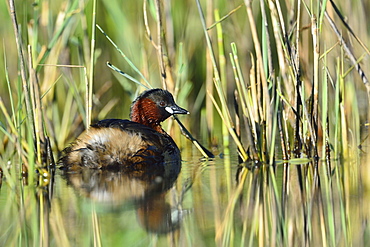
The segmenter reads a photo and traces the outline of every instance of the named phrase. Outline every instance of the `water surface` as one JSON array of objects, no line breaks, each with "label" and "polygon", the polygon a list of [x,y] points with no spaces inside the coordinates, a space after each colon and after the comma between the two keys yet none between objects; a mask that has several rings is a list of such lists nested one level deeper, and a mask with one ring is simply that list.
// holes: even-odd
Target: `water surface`
[{"label": "water surface", "polygon": [[370,213],[370,198],[367,167],[362,165],[367,159],[326,163],[327,162],[297,164],[279,163],[275,166],[248,164],[239,165],[236,155],[219,156],[211,160],[203,160],[200,156],[188,155],[184,152],[181,172],[177,180],[165,184],[159,179],[155,185],[128,179],[123,174],[88,172],[67,177],[58,169],[53,178],[44,186],[32,187],[19,180],[12,184],[10,180],[3,181],[0,193],[0,209],[2,213],[0,228],[0,242],[2,246],[130,246],[218,246],[315,245],[365,245],[370,239],[368,221]]}]

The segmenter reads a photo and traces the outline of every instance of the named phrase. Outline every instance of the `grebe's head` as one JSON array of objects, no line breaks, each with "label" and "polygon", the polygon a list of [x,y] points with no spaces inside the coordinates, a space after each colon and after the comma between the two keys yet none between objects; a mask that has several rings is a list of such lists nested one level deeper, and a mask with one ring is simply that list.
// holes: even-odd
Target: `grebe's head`
[{"label": "grebe's head", "polygon": [[155,129],[155,127],[160,125],[160,121],[161,122],[165,120],[172,115],[177,114],[189,114],[188,111],[178,106],[174,101],[174,99],[171,93],[165,90],[159,89],[152,89],[145,91],[134,100],[131,106],[131,110],[130,115],[131,121],[137,122],[151,127]]}]

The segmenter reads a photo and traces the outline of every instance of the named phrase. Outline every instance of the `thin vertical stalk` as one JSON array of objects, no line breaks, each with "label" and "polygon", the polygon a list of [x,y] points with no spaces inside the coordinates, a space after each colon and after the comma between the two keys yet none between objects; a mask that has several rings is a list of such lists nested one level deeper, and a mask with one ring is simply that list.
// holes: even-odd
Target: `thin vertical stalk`
[{"label": "thin vertical stalk", "polygon": [[299,0],[298,0],[297,9],[297,20],[296,47],[296,53],[295,57],[291,57],[295,55],[291,54],[290,54],[293,64],[295,76],[296,98],[296,119],[294,128],[295,130],[295,145],[294,150],[296,158],[297,157],[299,157],[301,152],[302,147],[302,143],[300,135],[301,131],[300,130],[301,121],[300,123],[301,115],[301,108],[302,104],[301,93],[301,84],[300,73],[299,58],[299,54],[300,26],[301,5],[301,1]]},{"label": "thin vertical stalk", "polygon": [[[327,151],[325,147],[328,140],[327,126],[328,126],[327,122],[328,112],[328,103],[329,105],[328,98],[328,88],[327,77],[326,75],[327,71],[323,69],[322,87],[322,91],[321,89],[322,95],[321,99],[322,105],[321,103],[322,123],[322,134],[323,132],[322,141],[322,158],[327,157],[326,151]],[[327,164],[329,167],[330,162],[331,161],[326,159],[327,160]],[[326,55],[325,58],[326,60]]]},{"label": "thin vertical stalk", "polygon": [[[88,129],[91,123],[92,105],[93,84],[94,69],[95,51],[95,47],[96,27],[96,10],[97,0],[93,0],[92,20],[91,29],[92,32],[91,37],[90,58],[90,63],[89,74],[87,84],[88,82],[87,89],[87,102],[86,117],[86,129]],[[86,72],[84,68],[84,70],[86,76]],[[84,77],[87,78],[87,76]]]},{"label": "thin vertical stalk", "polygon": [[268,27],[268,22],[266,12],[265,0],[260,0],[261,11],[263,23],[263,30],[262,34],[263,40],[264,60],[265,68],[264,68],[268,76],[267,77],[271,79],[274,72],[272,61],[272,55],[270,37]]},{"label": "thin vertical stalk", "polygon": [[156,17],[157,27],[157,46],[158,58],[161,72],[161,76],[163,87],[164,88],[166,89],[166,72],[164,66],[163,56],[162,39],[162,22],[160,6],[160,2],[159,0],[155,0]]},{"label": "thin vertical stalk", "polygon": [[[223,38],[223,32],[221,23],[218,9],[216,9],[214,15],[215,13],[215,22],[217,23],[216,27],[217,33],[217,38],[218,48],[220,75],[221,84],[222,88],[225,93],[225,100],[227,101],[228,96],[227,95],[228,90],[227,86],[226,77],[226,61],[224,49]],[[222,129],[223,141],[224,146],[227,147],[229,146],[229,136],[228,131],[226,125],[222,125]],[[222,108],[223,114],[227,114],[225,111],[228,109]]]},{"label": "thin vertical stalk", "polygon": [[253,106],[253,113],[255,121],[258,123],[260,122],[262,116],[260,116],[259,111],[259,109],[262,109],[261,101],[257,99],[259,99],[259,88],[261,87],[257,87],[258,83],[258,75],[256,75],[256,68],[255,59],[253,55],[254,54],[250,54],[251,58],[251,66],[249,75],[250,79],[250,92],[252,100]]},{"label": "thin vertical stalk", "polygon": [[[272,133],[271,131],[272,136],[276,136],[277,127],[278,123],[277,124],[278,119],[277,115],[279,114],[278,112],[280,100],[278,99],[276,99],[275,103],[275,107],[274,112],[275,116],[273,117],[272,128]],[[272,166],[274,164],[275,160],[274,158],[275,154],[275,138],[272,138],[271,141],[271,143],[269,143],[270,152],[269,155],[269,164]]]},{"label": "thin vertical stalk", "polygon": [[[37,58],[37,51],[36,47],[38,46],[38,42],[39,26],[37,22],[35,22],[32,28],[32,35],[29,35],[30,41],[32,45],[30,46],[33,48],[32,51],[32,58],[35,59]],[[39,14],[40,14],[39,8],[40,10],[40,0],[35,0],[33,3],[34,9],[33,7],[34,12],[33,14],[34,20],[38,20],[40,18]],[[34,63],[35,63],[35,61],[31,61]]]},{"label": "thin vertical stalk", "polygon": [[24,94],[26,105],[27,116],[33,137],[35,140],[35,131],[33,125],[32,126],[33,120],[33,116],[31,113],[31,103],[30,99],[29,88],[27,82],[27,73],[25,63],[25,58],[24,58],[22,42],[21,36],[18,24],[15,6],[14,4],[14,0],[9,0],[9,5],[11,18],[12,20],[15,37],[17,48],[19,63],[20,67],[20,71],[22,82]]},{"label": "thin vertical stalk", "polygon": [[[4,56],[3,60],[4,58],[5,77],[7,84],[8,91],[9,97],[12,113],[13,118],[12,120],[14,125],[17,126],[17,121],[15,109],[13,96],[11,84],[9,79],[9,75],[7,67],[8,67],[7,62],[6,54],[5,43],[3,43]],[[1,99],[0,97],[0,101],[2,101]]]},{"label": "thin vertical stalk", "polygon": [[342,154],[343,157],[347,158],[349,154],[349,150],[348,149],[349,145],[348,140],[348,131],[347,133],[348,128],[345,111],[344,99],[346,98],[345,83],[343,75],[344,71],[344,53],[343,55],[344,50],[342,48],[342,52],[340,62],[340,67],[339,88],[340,99],[339,106],[339,114],[340,128],[341,126],[340,132],[341,142],[340,142],[342,146],[341,148]]},{"label": "thin vertical stalk", "polygon": [[163,33],[163,27],[161,13],[161,9],[160,2],[159,0],[155,0],[156,18],[157,18],[156,23],[157,21],[157,46],[158,60],[160,67],[160,71],[161,75],[162,85],[164,89],[167,89],[167,76],[165,66],[163,50],[163,41],[162,37]]},{"label": "thin vertical stalk", "polygon": [[[284,19],[281,15],[282,15],[279,1],[278,0],[276,1],[268,1],[270,12],[274,37],[274,41],[276,42],[277,56],[279,63],[279,65],[280,73],[283,79],[283,82],[286,84],[291,81],[288,79],[287,72],[287,67],[285,55],[284,53],[282,41],[287,40]],[[292,90],[292,88],[290,87],[286,87],[286,90]],[[288,95],[291,95],[291,92],[287,91]]]},{"label": "thin vertical stalk", "polygon": [[[206,82],[205,80],[206,86],[206,91],[210,93],[209,94],[213,95],[214,90],[213,81],[213,73],[212,52],[209,48],[206,51]],[[207,127],[209,132],[212,133],[214,132],[214,112],[213,103],[210,97],[206,97],[206,117]],[[214,0],[207,0],[207,8],[206,25],[209,26],[213,23],[213,17],[212,13],[213,5]],[[212,29],[208,31],[211,36],[212,32]]]},{"label": "thin vertical stalk", "polygon": [[336,73],[337,77],[335,87],[335,97],[334,108],[335,112],[334,119],[334,153],[335,159],[339,158],[340,140],[340,125],[341,127],[340,120],[340,83],[341,79],[340,74],[340,62],[338,57],[337,62],[337,66]]},{"label": "thin vertical stalk", "polygon": [[313,58],[313,70],[314,68],[313,75],[313,98],[312,107],[311,126],[313,127],[313,131],[312,142],[314,150],[314,156],[317,157],[318,155],[317,151],[318,127],[318,108],[319,100],[318,96],[319,92],[319,59],[320,55],[319,38],[319,34],[318,30],[316,17],[313,15],[311,18],[311,27],[313,43]]},{"label": "thin vertical stalk", "polygon": [[30,93],[32,105],[32,112],[34,121],[33,125],[35,132],[35,139],[34,139],[36,147],[37,159],[38,164],[41,164],[42,160],[41,159],[41,143],[44,144],[45,142],[44,128],[42,120],[43,119],[41,105],[41,100],[39,87],[38,80],[35,69],[33,67],[32,49],[29,45],[28,47],[28,51],[29,59],[28,58],[30,77]]},{"label": "thin vertical stalk", "polygon": [[[49,194],[45,191],[43,190],[46,188],[40,187],[36,193],[37,193],[37,199],[39,215],[38,219],[39,221],[39,236],[40,246],[46,246],[46,247],[50,245],[50,239],[49,241],[50,233],[49,212],[50,212],[48,198],[47,194]],[[43,179],[40,175],[39,179],[41,180]]]}]

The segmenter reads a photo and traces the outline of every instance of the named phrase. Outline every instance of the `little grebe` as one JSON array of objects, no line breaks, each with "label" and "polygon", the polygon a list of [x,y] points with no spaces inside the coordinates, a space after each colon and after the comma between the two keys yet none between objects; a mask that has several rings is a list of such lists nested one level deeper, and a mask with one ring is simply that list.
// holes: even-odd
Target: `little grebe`
[{"label": "little grebe", "polygon": [[[188,111],[175,104],[173,97],[168,91],[160,89],[152,89],[144,92],[135,99],[131,106],[130,116],[131,120],[113,119],[102,120],[94,124],[87,130],[80,135],[77,140],[64,150],[60,162],[64,170],[74,170],[84,167],[99,169],[114,169],[123,170],[128,172],[135,173],[139,176],[143,173],[154,173],[159,174],[178,173],[181,168],[181,160],[180,151],[173,140],[162,128],[160,123],[169,117],[174,114],[188,114]],[[169,170],[163,166],[170,166]]]}]

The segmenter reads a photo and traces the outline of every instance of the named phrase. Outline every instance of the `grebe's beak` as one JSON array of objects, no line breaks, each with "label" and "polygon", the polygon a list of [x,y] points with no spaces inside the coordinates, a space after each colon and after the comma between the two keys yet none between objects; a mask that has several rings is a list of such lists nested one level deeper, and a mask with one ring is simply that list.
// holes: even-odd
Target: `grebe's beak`
[{"label": "grebe's beak", "polygon": [[172,115],[177,114],[188,114],[190,113],[186,110],[182,108],[175,104],[174,105],[165,107],[165,110]]}]

